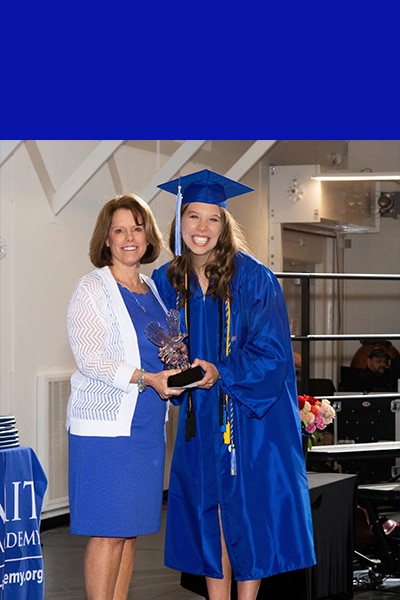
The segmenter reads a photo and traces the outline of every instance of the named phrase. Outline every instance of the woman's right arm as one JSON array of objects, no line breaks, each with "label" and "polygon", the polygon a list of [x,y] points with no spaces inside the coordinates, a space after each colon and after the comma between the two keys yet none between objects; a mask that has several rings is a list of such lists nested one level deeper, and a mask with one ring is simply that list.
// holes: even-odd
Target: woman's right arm
[{"label": "woman's right arm", "polygon": [[[76,287],[68,307],[67,316],[67,327],[70,346],[79,370],[85,376],[103,381],[109,385],[114,385],[115,378],[122,362],[111,358],[108,346],[114,337],[117,342],[117,331],[113,335],[113,324],[110,320],[110,315],[107,311],[104,295],[97,282],[82,279]],[[133,367],[128,365],[129,369],[126,380],[128,384]]]},{"label": "woman's right arm", "polygon": [[[99,285],[92,281],[83,280],[76,287],[68,308],[67,319],[68,334],[71,348],[79,371],[84,375],[92,379],[100,380],[113,387],[117,387],[127,391],[129,384],[137,384],[143,373],[141,369],[110,357],[111,352],[109,346],[118,349],[117,343],[119,338],[117,320],[112,321],[110,312],[107,308],[107,302]],[[167,371],[153,372],[145,372],[145,385],[152,386],[162,399],[180,395],[183,391],[170,389],[166,383],[169,376],[179,372],[179,368]],[[117,380],[122,385],[116,385]]]}]

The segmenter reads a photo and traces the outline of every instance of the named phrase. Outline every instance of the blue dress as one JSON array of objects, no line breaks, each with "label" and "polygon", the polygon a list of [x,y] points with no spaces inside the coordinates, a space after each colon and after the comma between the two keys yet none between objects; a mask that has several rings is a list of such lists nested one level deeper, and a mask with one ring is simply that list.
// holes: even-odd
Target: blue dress
[{"label": "blue dress", "polygon": [[[69,463],[74,466],[69,470],[69,481],[71,533],[79,535],[111,537],[130,537],[155,533],[160,531],[164,474],[166,402],[162,401],[153,388],[148,387],[139,395],[132,423],[130,436],[108,437],[89,437],[69,434]],[[119,285],[125,303],[136,329],[143,368],[150,371],[163,370],[163,364],[158,358],[158,348],[145,337],[144,330],[150,321],[158,321],[165,328],[165,312],[151,291],[144,295],[136,295]]]},{"label": "blue dress", "polygon": [[[187,573],[220,578],[222,574],[218,513],[220,507],[225,540],[235,580],[248,580],[268,577],[283,572],[305,568],[315,564],[315,558],[308,482],[302,448],[295,372],[286,306],[279,282],[271,271],[251,256],[240,252],[235,257],[236,270],[231,285],[232,296],[229,320],[225,308],[220,320],[218,302],[203,294],[200,287],[191,282],[190,317],[190,348],[191,360],[197,357],[216,364],[222,378],[209,390],[192,390],[192,396],[195,418],[195,435],[187,442],[185,435],[185,424],[188,408],[188,392],[178,398],[181,405],[177,434],[171,468],[168,498],[165,552],[165,566]],[[236,474],[231,474],[232,448],[224,442],[220,421],[220,393],[229,395],[236,456]],[[153,278],[167,308],[175,307],[176,295],[166,276],[167,264],[153,272]],[[228,356],[225,345],[228,319],[230,324]]]}]

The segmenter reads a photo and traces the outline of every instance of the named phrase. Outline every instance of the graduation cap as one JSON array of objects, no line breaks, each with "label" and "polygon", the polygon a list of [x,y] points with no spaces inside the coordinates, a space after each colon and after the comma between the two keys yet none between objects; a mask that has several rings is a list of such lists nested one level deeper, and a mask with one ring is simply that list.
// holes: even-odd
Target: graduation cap
[{"label": "graduation cap", "polygon": [[181,256],[181,225],[180,220],[181,206],[193,202],[199,202],[209,204],[214,204],[226,208],[228,198],[234,197],[254,190],[252,188],[207,169],[205,169],[159,185],[157,187],[171,193],[176,194],[175,248],[175,256]]}]

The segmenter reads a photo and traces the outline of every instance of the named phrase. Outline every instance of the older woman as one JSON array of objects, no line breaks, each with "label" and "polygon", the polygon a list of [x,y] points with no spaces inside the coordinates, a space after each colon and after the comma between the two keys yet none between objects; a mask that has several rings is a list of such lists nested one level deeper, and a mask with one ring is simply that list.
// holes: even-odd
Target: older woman
[{"label": "older woman", "polygon": [[166,310],[152,281],[139,272],[141,263],[151,263],[159,256],[162,246],[162,238],[148,205],[135,195],[126,195],[111,200],[104,205],[98,216],[90,243],[90,258],[96,269],[81,278],[76,287],[68,308],[68,333],[77,368],[71,379],[71,393],[67,414],[67,426],[69,433],[69,489],[71,533],[89,537],[84,563],[86,593],[89,600],[123,600],[127,598],[133,568],[136,536],[154,533],[160,530],[163,485],[165,442],[166,399],[181,392],[168,388],[167,377],[180,371],[173,369],[165,372],[158,356],[158,348],[147,339],[144,331],[150,320],[165,323]]}]

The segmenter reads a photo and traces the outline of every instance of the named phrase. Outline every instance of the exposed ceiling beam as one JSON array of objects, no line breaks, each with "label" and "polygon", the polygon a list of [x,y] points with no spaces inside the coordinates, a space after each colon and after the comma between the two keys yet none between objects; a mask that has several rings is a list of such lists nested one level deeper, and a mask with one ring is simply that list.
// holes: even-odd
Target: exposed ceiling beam
[{"label": "exposed ceiling beam", "polygon": [[228,171],[225,176],[235,180],[239,180],[257,163],[276,142],[278,140],[257,140],[241,157]]},{"label": "exposed ceiling beam", "polygon": [[22,142],[24,140],[0,140],[0,168],[6,160],[14,153],[17,148]]},{"label": "exposed ceiling beam", "polygon": [[166,162],[157,172],[140,192],[140,196],[150,204],[152,201],[161,190],[157,188],[157,185],[166,181],[173,179],[176,174],[192,157],[203,145],[207,140],[186,140],[179,148]]},{"label": "exposed ceiling beam", "polygon": [[104,164],[123,143],[126,140],[102,140],[96,147],[70,176],[60,187],[54,194],[53,199],[53,209],[55,215],[59,214],[65,207]]},{"label": "exposed ceiling beam", "polygon": [[33,166],[35,170],[44,192],[46,196],[50,206],[52,207],[52,201],[55,189],[45,163],[41,154],[36,140],[25,140],[25,146]]}]

